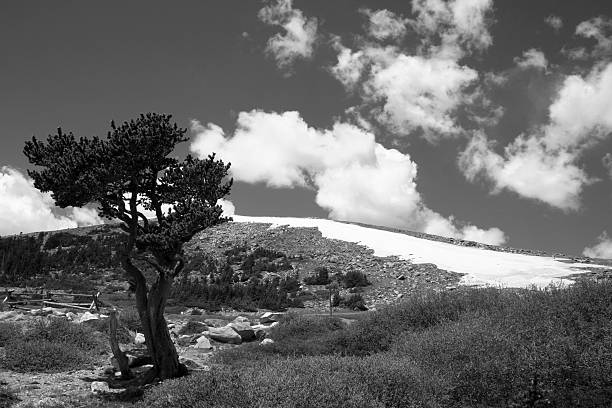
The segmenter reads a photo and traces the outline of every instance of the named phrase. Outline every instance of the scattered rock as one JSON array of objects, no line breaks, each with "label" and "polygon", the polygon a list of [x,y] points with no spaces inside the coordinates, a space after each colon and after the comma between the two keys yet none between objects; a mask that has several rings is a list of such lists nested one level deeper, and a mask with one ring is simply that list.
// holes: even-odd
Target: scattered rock
[{"label": "scattered rock", "polygon": [[194,347],[194,348],[199,349],[210,350],[212,349],[212,345],[211,345],[209,340],[206,336],[202,336],[197,339],[195,346]]},{"label": "scattered rock", "polygon": [[240,335],[233,328],[229,326],[220,327],[219,328],[211,327],[209,329],[209,334],[210,338],[216,341],[224,343],[237,344],[242,344],[242,339]]},{"label": "scattered rock", "polygon": [[259,319],[260,323],[265,324],[265,323],[269,323],[278,322],[284,315],[284,313],[266,312]]},{"label": "scattered rock", "polygon": [[262,340],[260,344],[261,345],[263,346],[273,344],[274,342],[274,340],[269,338],[265,338],[267,339]]},{"label": "scattered rock", "polygon": [[239,334],[242,340],[247,342],[250,341],[255,340],[256,336],[255,332],[248,322],[237,322],[235,321],[227,325]]},{"label": "scattered rock", "polygon": [[97,381],[95,381],[91,383],[91,392],[96,395],[97,395],[110,392],[110,388],[106,382]]},{"label": "scattered rock", "polygon": [[183,346],[188,346],[192,341],[192,337],[194,336],[188,335],[180,335],[175,341],[178,345]]}]

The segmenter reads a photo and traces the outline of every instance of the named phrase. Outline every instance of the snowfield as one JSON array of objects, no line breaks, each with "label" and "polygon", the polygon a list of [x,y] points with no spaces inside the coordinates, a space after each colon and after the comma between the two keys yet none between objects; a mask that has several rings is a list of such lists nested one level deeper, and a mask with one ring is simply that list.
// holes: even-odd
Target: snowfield
[{"label": "snowfield", "polygon": [[543,287],[551,283],[569,283],[573,281],[560,278],[575,273],[586,272],[594,268],[605,268],[609,266],[602,265],[560,262],[554,258],[501,252],[471,247],[467,247],[419,238],[408,235],[322,219],[281,217],[255,217],[234,215],[234,222],[271,223],[271,228],[286,225],[292,227],[317,227],[324,237],[358,243],[374,250],[376,256],[389,256],[394,255],[414,263],[433,263],[442,269],[466,274],[460,283],[471,285],[493,285],[507,287],[525,287],[531,285]]}]

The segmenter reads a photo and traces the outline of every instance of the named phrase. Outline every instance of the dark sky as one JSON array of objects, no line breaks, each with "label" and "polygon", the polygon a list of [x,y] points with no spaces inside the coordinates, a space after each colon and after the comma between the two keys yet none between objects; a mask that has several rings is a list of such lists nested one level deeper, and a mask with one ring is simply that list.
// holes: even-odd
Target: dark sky
[{"label": "dark sky", "polygon": [[[355,49],[368,19],[358,9],[384,9],[413,18],[410,1],[295,0],[292,8],[301,10],[304,16],[318,18],[318,38],[312,58],[297,61],[289,71],[280,69],[266,50],[267,39],[283,30],[258,19],[258,11],[268,3],[241,0],[164,2],[158,1],[8,1],[0,3],[0,164],[24,173],[29,167],[22,153],[24,142],[32,136],[44,137],[59,127],[83,136],[105,135],[110,120],[123,121],[147,111],[172,113],[178,124],[189,129],[191,120],[219,125],[229,135],[235,130],[238,114],[256,109],[268,112],[298,111],[305,122],[315,129],[329,129],[348,107],[360,105],[360,95],[348,92],[329,71],[337,56],[329,41],[333,34],[342,38],[345,45]],[[489,180],[468,180],[457,166],[457,156],[467,147],[468,137],[453,137],[433,143],[420,137],[398,138],[391,129],[378,128],[377,142],[408,154],[418,167],[417,188],[426,206],[439,214],[484,228],[499,227],[507,237],[506,245],[578,254],[604,231],[612,232],[612,181],[601,161],[606,152],[612,152],[612,137],[604,137],[580,156],[576,164],[597,181],[582,189],[579,208],[566,210],[503,188],[495,193]],[[487,129],[488,139],[498,141],[495,150],[498,154],[520,134],[548,121],[548,107],[556,98],[566,76],[577,72],[585,78],[595,62],[576,62],[561,53],[561,49],[591,44],[575,35],[576,25],[597,16],[612,17],[612,1],[500,1],[494,2],[488,27],[493,43],[483,52],[466,55],[459,61],[482,75],[487,72],[503,73],[508,78],[506,86],[490,90],[489,99],[506,110],[498,125]],[[230,198],[240,215],[327,216],[328,210],[315,204],[316,190],[299,187],[277,189],[238,181]],[[514,60],[531,47],[542,51],[550,64],[547,72],[517,70]],[[552,14],[561,18],[563,25],[557,32],[543,21]],[[176,151],[183,156],[189,148],[187,143]]]}]

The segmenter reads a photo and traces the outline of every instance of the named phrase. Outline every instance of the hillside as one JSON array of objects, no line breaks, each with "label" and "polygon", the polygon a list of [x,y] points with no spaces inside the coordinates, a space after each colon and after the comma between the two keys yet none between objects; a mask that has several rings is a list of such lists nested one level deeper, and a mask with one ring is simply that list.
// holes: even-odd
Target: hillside
[{"label": "hillside", "polygon": [[[234,221],[207,230],[194,237],[185,247],[189,261],[184,278],[177,283],[172,304],[216,309],[223,306],[246,310],[261,308],[280,309],[294,306],[319,309],[327,308],[328,296],[324,284],[305,285],[304,280],[317,274],[324,267],[331,280],[338,280],[342,299],[359,293],[369,308],[391,303],[415,293],[455,289],[459,285],[497,285],[505,287],[545,286],[551,283],[570,283],[569,277],[601,277],[611,274],[610,262],[579,258],[555,257],[529,250],[498,247],[399,230],[310,218],[249,217],[236,216]],[[126,290],[115,248],[121,244],[122,234],[116,226],[100,226],[1,238],[0,243],[0,284],[7,286],[43,286],[49,289],[98,290],[109,293]],[[371,285],[354,287],[341,280],[348,273],[365,275]]]}]

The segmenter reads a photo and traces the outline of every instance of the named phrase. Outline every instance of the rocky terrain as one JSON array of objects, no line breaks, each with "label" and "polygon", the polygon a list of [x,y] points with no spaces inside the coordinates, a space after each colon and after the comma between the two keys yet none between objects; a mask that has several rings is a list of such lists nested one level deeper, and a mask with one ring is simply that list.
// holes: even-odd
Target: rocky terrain
[{"label": "rocky terrain", "polygon": [[[442,270],[432,263],[415,264],[395,256],[381,257],[375,256],[373,250],[359,244],[333,239],[324,238],[318,228],[296,228],[283,226],[271,229],[268,223],[226,223],[203,232],[195,237],[186,247],[187,252],[191,254],[202,252],[210,254],[219,259],[223,259],[225,250],[242,245],[267,248],[284,253],[288,256],[294,271],[298,273],[300,280],[313,273],[316,267],[326,267],[331,273],[355,271],[365,273],[372,285],[363,288],[362,295],[370,308],[395,302],[405,296],[422,291],[455,289],[462,275],[458,273]],[[324,300],[305,302],[305,306],[313,308],[324,309],[328,307]],[[349,291],[345,290],[341,294],[345,294]]]}]

